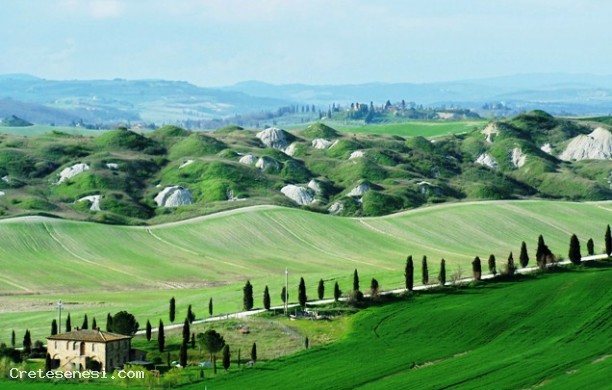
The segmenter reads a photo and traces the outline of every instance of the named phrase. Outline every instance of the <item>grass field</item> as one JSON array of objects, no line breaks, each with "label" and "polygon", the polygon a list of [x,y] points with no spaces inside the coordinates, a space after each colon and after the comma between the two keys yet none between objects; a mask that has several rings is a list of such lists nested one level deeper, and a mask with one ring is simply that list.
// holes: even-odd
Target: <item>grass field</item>
[{"label": "grass field", "polygon": [[422,136],[427,138],[453,134],[459,134],[469,132],[486,124],[486,120],[464,120],[462,121],[409,121],[400,123],[357,125],[351,125],[333,124],[333,127],[343,132],[350,133],[362,133],[379,134],[396,135],[405,137],[418,136]]},{"label": "grass field", "polygon": [[585,248],[587,239],[592,237],[599,252],[603,246],[603,232],[612,215],[612,203],[578,203],[543,201],[457,203],[425,208],[381,218],[340,218],[293,209],[265,206],[218,214],[176,224],[151,227],[122,227],[36,217],[27,219],[4,220],[0,224],[0,234],[3,244],[0,248],[0,324],[0,342],[7,342],[12,328],[20,335],[29,327],[35,339],[47,336],[52,318],[56,317],[55,304],[59,298],[65,302],[65,313],[71,313],[73,325],[79,325],[85,313],[102,323],[107,314],[126,309],[135,314],[142,326],[148,318],[154,323],[167,318],[168,300],[174,295],[177,300],[179,320],[190,303],[199,318],[206,311],[208,299],[213,297],[216,314],[238,311],[242,308],[242,287],[248,278],[253,282],[256,307],[260,305],[264,284],[269,286],[273,304],[279,304],[286,266],[290,270],[290,300],[295,301],[299,277],[305,277],[309,297],[316,296],[316,283],[321,277],[326,281],[328,298],[336,279],[345,293],[350,289],[353,269],[358,269],[364,286],[375,276],[383,289],[402,287],[405,258],[411,253],[416,259],[415,275],[420,275],[420,258],[428,255],[430,282],[435,282],[440,258],[445,257],[449,274],[460,267],[467,276],[470,261],[477,255],[483,258],[495,253],[500,267],[511,249],[517,254],[521,241],[526,240],[532,259],[538,235],[543,234],[553,253],[566,256],[570,234],[576,232]]},{"label": "grass field", "polygon": [[[598,261],[558,269],[551,272],[517,276],[511,280],[490,280],[468,286],[452,287],[421,292],[409,297],[400,297],[378,306],[372,306],[353,315],[328,322],[272,320],[258,317],[214,326],[223,334],[233,351],[230,370],[213,377],[211,369],[206,369],[206,380],[198,379],[198,368],[191,367],[181,372],[185,389],[288,388],[313,389],[380,389],[399,388],[422,389],[536,389],[607,389],[612,358],[609,351],[612,334],[611,290],[607,288],[612,282],[612,262]],[[331,344],[317,343],[308,351],[299,348],[300,339],[286,333],[286,327],[300,323],[311,332],[315,329],[329,327],[335,341]],[[255,340],[258,344],[259,355],[269,359],[282,345],[292,349],[296,354],[267,361],[258,361],[254,368],[237,368],[237,348],[242,350],[242,361],[248,358],[248,346]],[[76,383],[40,383],[10,381],[10,389],[76,389]],[[88,383],[87,388],[97,389],[124,388],[130,383],[99,380]],[[250,326],[254,333],[247,336],[236,334],[236,327],[242,324]],[[181,336],[177,332],[169,332],[168,339],[174,352]],[[193,349],[190,353],[190,361],[206,360],[206,356]],[[140,348],[150,345],[140,338],[134,343]],[[207,325],[196,325],[195,331],[202,331]],[[129,387],[137,388],[141,381],[133,381]],[[0,379],[0,383],[8,384],[8,379]]]},{"label": "grass field", "polygon": [[356,315],[350,335],[336,343],[264,364],[252,369],[220,376],[207,383],[209,389],[229,388],[372,389],[408,388],[413,389],[507,389],[528,388],[573,389],[581,388],[598,389],[608,388],[612,359],[610,353],[610,340],[612,336],[612,314],[610,310],[612,274],[611,264],[602,262],[579,269],[537,276],[528,276],[517,282],[484,283],[476,287],[460,289],[450,293],[424,293],[411,300],[368,309]]},{"label": "grass field", "polygon": [[49,133],[53,131],[57,131],[70,134],[83,135],[89,135],[89,136],[102,134],[104,130],[90,130],[85,128],[61,126],[33,125],[34,126],[20,127],[12,127],[0,126],[0,133],[10,134],[24,136],[31,136]]}]

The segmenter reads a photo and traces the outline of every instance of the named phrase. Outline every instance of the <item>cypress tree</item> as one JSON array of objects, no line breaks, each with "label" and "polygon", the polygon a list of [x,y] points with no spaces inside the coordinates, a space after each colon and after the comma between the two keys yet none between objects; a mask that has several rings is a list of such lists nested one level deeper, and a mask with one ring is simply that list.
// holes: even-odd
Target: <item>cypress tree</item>
[{"label": "cypress tree", "polygon": [[192,333],[191,336],[191,348],[194,349],[195,349],[196,344],[195,333]]},{"label": "cypress tree", "polygon": [[270,310],[270,298],[268,286],[266,285],[264,290],[263,299],[263,305],[266,310]]},{"label": "cypress tree", "polygon": [[54,318],[52,321],[51,328],[51,335],[56,335],[58,333],[58,329],[57,322]]},{"label": "cypress tree", "polygon": [[301,276],[298,290],[298,300],[301,307],[304,308],[306,304],[307,299],[306,292],[305,283],[303,277],[302,278]]},{"label": "cypress tree", "polygon": [[112,317],[110,313],[107,314],[106,326],[106,330],[107,332],[111,332],[112,328]]},{"label": "cypress tree", "polygon": [[608,223],[605,233],[604,242],[605,240],[605,252],[608,256],[612,256],[612,237],[610,227]]},{"label": "cypress tree", "polygon": [[163,321],[160,319],[159,323],[158,332],[158,348],[160,353],[164,352],[165,344],[165,338]]},{"label": "cypress tree", "polygon": [[174,297],[173,296],[170,300],[169,305],[169,319],[172,324],[175,320],[176,312],[176,302]]},{"label": "cypress tree", "polygon": [[248,279],[243,289],[243,310],[248,311],[252,309],[254,304],[253,301],[253,288],[249,280]]},{"label": "cypress tree", "polygon": [[429,282],[428,276],[428,272],[427,257],[425,256],[423,256],[422,263],[422,283],[423,285],[427,285]]},{"label": "cypress tree", "polygon": [[192,309],[192,305],[190,303],[188,306],[187,319],[188,319],[190,324],[193,323],[194,320],[195,322],[196,316]]},{"label": "cypress tree", "polygon": [[188,319],[186,318],[184,322],[182,333],[182,343],[186,345],[189,341],[191,333],[190,330],[190,323]]},{"label": "cypress tree", "polygon": [[334,299],[336,302],[340,300],[339,299],[341,295],[341,290],[340,290],[338,282],[336,280],[334,287]]},{"label": "cypress tree", "polygon": [[482,270],[480,257],[476,256],[472,263],[473,277],[475,281],[479,281],[481,280]]},{"label": "cypress tree", "polygon": [[12,330],[11,337],[11,344],[12,348],[15,348],[16,346],[16,337],[15,332],[16,331]]},{"label": "cypress tree", "polygon": [[257,347],[255,342],[254,342],[251,349],[251,360],[255,363],[257,360]]},{"label": "cypress tree", "polygon": [[357,269],[354,270],[353,285],[353,292],[355,292],[359,291],[359,278]]},{"label": "cypress tree", "polygon": [[45,357],[45,372],[48,372],[52,370],[52,362],[51,357],[49,353],[47,353]]},{"label": "cypress tree", "polygon": [[322,279],[320,279],[318,286],[317,293],[318,291],[318,296],[319,300],[323,300],[324,296],[325,289],[324,280]]},{"label": "cypress tree", "polygon": [[66,321],[66,332],[70,332],[72,330],[71,321],[70,313],[68,313]]},{"label": "cypress tree", "polygon": [[31,349],[32,345],[31,335],[29,330],[26,330],[23,340],[23,352],[27,355],[31,353]]},{"label": "cypress tree", "polygon": [[97,329],[97,323],[95,317],[93,317],[92,324],[92,329],[95,330]]},{"label": "cypress tree", "polygon": [[581,257],[580,244],[578,239],[576,235],[574,233],[571,237],[570,242],[568,256],[570,260],[573,264],[579,265],[581,262]]},{"label": "cypress tree", "polygon": [[536,255],[536,261],[541,269],[542,268],[544,263],[545,265],[546,247],[543,236],[539,234]]},{"label": "cypress tree", "polygon": [[440,270],[438,279],[440,283],[441,286],[444,287],[446,282],[446,278],[445,261],[446,260],[442,259],[440,265]]},{"label": "cypress tree", "polygon": [[494,255],[492,254],[491,254],[488,259],[488,264],[489,272],[493,275],[495,276],[497,274],[496,265],[496,260]]},{"label": "cypress tree", "polygon": [[592,238],[589,238],[588,242],[587,240],[587,252],[589,256],[595,255],[594,254],[594,243]]},{"label": "cypress tree", "polygon": [[180,347],[179,359],[179,363],[181,366],[182,367],[186,367],[187,365],[187,345],[184,343],[182,343]]},{"label": "cypress tree", "polygon": [[288,298],[287,291],[285,286],[282,287],[281,295],[281,299],[284,304]]},{"label": "cypress tree", "polygon": [[226,372],[229,369],[230,365],[230,349],[228,345],[226,344],[223,349],[223,366]]},{"label": "cypress tree", "polygon": [[514,275],[516,268],[514,263],[513,256],[512,252],[510,252],[507,262],[506,270],[506,274],[512,276],[510,275]]},{"label": "cypress tree", "polygon": [[310,343],[309,338],[307,337],[305,337],[304,343],[305,345],[305,349],[309,349]]},{"label": "cypress tree", "polygon": [[529,259],[527,251],[526,243],[523,241],[521,245],[519,260],[522,268],[524,268],[528,265]]},{"label": "cypress tree", "polygon": [[84,318],[81,329],[88,329],[88,318],[86,313],[84,316]]},{"label": "cypress tree", "polygon": [[152,327],[149,320],[147,320],[146,327],[146,337],[147,341],[150,341],[151,339],[152,331]]},{"label": "cypress tree", "polygon": [[412,291],[413,290],[414,282],[414,267],[413,262],[412,255],[411,255],[407,257],[404,276],[405,276],[405,287],[408,291]]},{"label": "cypress tree", "polygon": [[212,316],[213,314],[213,299],[212,296],[209,300],[208,308],[209,316]]},{"label": "cypress tree", "polygon": [[371,292],[371,296],[374,298],[378,296],[379,292],[379,282],[374,278],[372,278],[370,288]]}]

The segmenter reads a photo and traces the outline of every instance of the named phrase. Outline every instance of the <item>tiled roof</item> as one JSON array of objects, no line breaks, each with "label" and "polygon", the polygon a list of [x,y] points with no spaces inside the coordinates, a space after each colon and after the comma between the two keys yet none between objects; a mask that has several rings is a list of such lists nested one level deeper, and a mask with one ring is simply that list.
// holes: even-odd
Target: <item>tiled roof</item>
[{"label": "tiled roof", "polygon": [[127,339],[131,339],[133,337],[124,335],[97,330],[83,329],[81,330],[74,330],[70,332],[63,333],[54,335],[46,338],[49,340],[65,340],[76,341],[99,342],[104,343],[119,340]]}]

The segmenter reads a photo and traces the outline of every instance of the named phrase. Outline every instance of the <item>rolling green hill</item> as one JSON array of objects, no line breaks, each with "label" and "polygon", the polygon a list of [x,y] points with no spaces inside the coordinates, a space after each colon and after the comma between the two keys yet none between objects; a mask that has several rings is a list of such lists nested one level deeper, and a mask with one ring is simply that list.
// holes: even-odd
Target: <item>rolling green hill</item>
[{"label": "rolling green hill", "polygon": [[422,389],[512,389],[521,388],[574,389],[578,388],[607,389],[612,361],[609,348],[612,335],[611,289],[603,287],[612,284],[612,266],[607,262],[568,271],[525,278],[519,282],[484,283],[476,287],[460,289],[447,293],[436,292],[420,294],[413,299],[379,307],[370,308],[357,314],[350,333],[338,342],[259,365],[255,368],[220,376],[209,382],[209,388],[271,388],[298,387],[302,389],[382,389],[399,388]]},{"label": "rolling green hill", "polygon": [[[553,252],[565,258],[571,233],[579,234],[584,249],[587,239],[593,237],[597,251],[601,253],[604,228],[612,218],[612,203],[575,203],[548,201],[500,201],[441,205],[378,218],[341,218],[294,209],[271,206],[261,206],[211,215],[188,221],[152,227],[125,227],[37,217],[0,221],[0,267],[4,270],[0,278],[0,320],[3,329],[30,329],[36,338],[47,335],[49,323],[54,316],[54,303],[61,298],[66,302],[66,310],[78,319],[85,313],[100,320],[108,313],[126,309],[135,313],[139,320],[166,318],[168,298],[176,296],[182,311],[190,302],[197,313],[203,313],[209,297],[214,297],[216,313],[239,311],[242,307],[241,287],[248,278],[252,281],[258,297],[266,284],[270,286],[273,304],[279,304],[285,266],[290,269],[290,286],[296,286],[301,276],[306,279],[309,297],[316,297],[316,281],[323,277],[330,286],[336,279],[344,292],[349,289],[353,269],[358,269],[364,281],[376,276],[383,289],[400,288],[403,282],[403,267],[407,254],[413,254],[417,260],[415,275],[420,275],[420,256],[428,255],[431,280],[435,281],[441,257],[446,259],[449,275],[461,268],[465,277],[469,272],[469,262],[477,255],[484,259],[493,252],[501,265],[511,250],[518,251],[521,241],[526,241],[533,260],[537,236],[542,233]],[[0,342],[8,337],[6,333],[0,334]]]},{"label": "rolling green hill", "polygon": [[[98,137],[66,134],[58,131],[30,137],[1,134],[0,142],[0,216],[48,213],[66,218],[117,224],[152,224],[191,217],[244,206],[266,204],[300,207],[313,211],[344,216],[376,216],[433,204],[463,200],[541,198],[573,200],[612,200],[612,163],[608,160],[561,161],[557,158],[572,137],[591,132],[592,123],[555,118],[540,110],[497,122],[427,122],[368,126],[355,132],[338,131],[322,123],[310,124],[303,129],[287,131],[272,128],[259,132],[234,126],[207,133],[191,132],[171,125],[143,134],[122,128],[100,133]],[[156,196],[173,187],[182,190],[181,201],[167,203]],[[100,196],[99,208],[93,206],[90,196]],[[275,145],[261,138],[280,137]],[[282,190],[291,185],[293,196]],[[437,137],[428,140],[418,134]]]}]

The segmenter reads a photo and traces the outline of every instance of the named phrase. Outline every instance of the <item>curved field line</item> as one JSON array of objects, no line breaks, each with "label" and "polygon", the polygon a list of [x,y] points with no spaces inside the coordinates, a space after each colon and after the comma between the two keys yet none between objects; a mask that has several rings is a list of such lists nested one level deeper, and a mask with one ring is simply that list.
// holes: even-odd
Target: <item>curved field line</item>
[{"label": "curved field line", "polygon": [[181,246],[173,243],[155,234],[150,228],[146,228],[146,230],[152,237],[161,242],[177,249],[184,251],[193,255],[202,257],[223,264],[231,266],[248,270],[248,267],[233,263],[221,260],[208,255],[204,255],[191,250]]},{"label": "curved field line", "polygon": [[269,218],[275,223],[294,237],[299,241],[308,246],[318,251],[334,258],[344,259],[345,260],[362,264],[370,266],[383,268],[391,271],[394,269],[384,266],[380,265],[376,265],[368,262],[347,257],[343,255],[339,255],[335,253],[325,250],[305,240],[295,233],[290,229],[286,226],[270,215]]},{"label": "curved field line", "polygon": [[[397,240],[406,241],[406,239],[400,237],[393,234],[379,229],[369,224],[365,220],[361,219],[358,221],[368,228],[372,230],[378,232],[376,233],[387,235]],[[431,250],[449,254],[462,257],[466,254],[461,254],[443,249],[430,246],[422,244],[421,242],[410,241],[415,243],[417,246]]]},{"label": "curved field line", "polygon": [[0,276],[0,282],[2,282],[17,288],[23,290],[27,292],[33,292],[32,290],[28,289],[28,288],[13,282],[8,279],[5,278]]},{"label": "curved field line", "polygon": [[562,228],[549,221],[542,218],[538,215],[517,207],[513,205],[507,205],[500,205],[500,209],[501,208],[526,216],[551,227],[564,233],[568,235],[572,235],[573,233]]},{"label": "curved field line", "polygon": [[74,257],[82,261],[97,267],[102,267],[118,273],[141,279],[142,280],[151,284],[153,281],[145,278],[136,274],[111,267],[107,265],[101,264],[83,257],[78,254],[74,252],[61,242],[61,240],[54,235],[50,230],[46,223],[43,221],[43,226],[51,238],[62,248],[68,253]]}]

